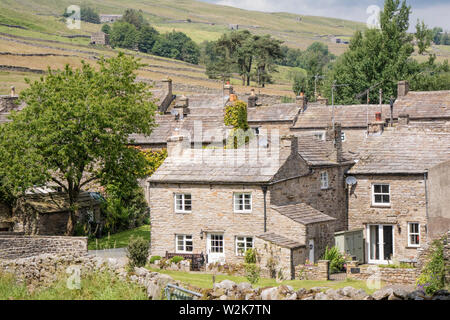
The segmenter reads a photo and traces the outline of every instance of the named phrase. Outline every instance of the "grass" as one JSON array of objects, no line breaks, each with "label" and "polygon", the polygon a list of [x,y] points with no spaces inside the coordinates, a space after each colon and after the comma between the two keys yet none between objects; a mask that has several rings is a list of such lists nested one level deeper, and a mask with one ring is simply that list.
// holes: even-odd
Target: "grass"
[{"label": "grass", "polygon": [[[336,281],[297,280],[289,280],[278,282],[275,279],[261,278],[259,282],[254,286],[259,287],[273,287],[283,284],[292,286],[296,290],[303,288],[308,289],[314,287],[324,287],[334,289],[342,288],[348,286],[364,290],[369,294],[373,293],[375,290],[368,288],[365,281],[354,280]],[[173,278],[185,284],[204,289],[212,288],[213,285],[212,280],[212,274],[195,272],[187,272],[166,270],[150,267],[148,268],[152,271],[169,275]],[[233,281],[236,283],[248,282],[247,277],[227,275],[216,275],[216,282],[220,282],[226,279]]]},{"label": "grass", "polygon": [[0,300],[147,300],[147,296],[145,290],[136,284],[122,281],[116,276],[108,272],[95,272],[81,277],[80,289],[69,289],[67,285],[68,275],[62,276],[54,283],[46,287],[41,287],[33,290],[28,288],[23,284],[17,283],[12,275],[4,274],[0,274]]},{"label": "grass", "polygon": [[114,248],[122,248],[127,247],[129,240],[132,236],[136,237],[139,236],[144,238],[150,240],[150,225],[144,225],[143,226],[133,229],[128,230],[103,237],[104,238],[90,240],[88,244],[88,249],[91,250],[109,249]]}]

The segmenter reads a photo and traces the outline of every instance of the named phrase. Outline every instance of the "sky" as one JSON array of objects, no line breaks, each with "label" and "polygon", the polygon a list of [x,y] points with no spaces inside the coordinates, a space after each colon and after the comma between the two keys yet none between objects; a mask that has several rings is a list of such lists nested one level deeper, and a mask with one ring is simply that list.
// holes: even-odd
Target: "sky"
[{"label": "sky", "polygon": [[[385,0],[200,0],[206,2],[231,6],[249,10],[272,12],[287,12],[305,15],[321,16],[339,18],[349,20],[365,22],[369,19],[370,14],[366,13],[369,6],[376,5],[382,8]],[[417,19],[424,20],[429,27],[439,26],[446,30],[450,30],[450,0],[407,0],[407,3],[412,6],[411,23],[410,30],[414,32]]]}]

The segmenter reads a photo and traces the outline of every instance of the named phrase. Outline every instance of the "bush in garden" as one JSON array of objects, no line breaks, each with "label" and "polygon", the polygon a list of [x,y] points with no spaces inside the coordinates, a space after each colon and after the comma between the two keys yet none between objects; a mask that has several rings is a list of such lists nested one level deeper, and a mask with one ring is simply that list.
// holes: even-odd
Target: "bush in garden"
[{"label": "bush in garden", "polygon": [[184,258],[180,256],[175,256],[171,258],[171,262],[177,264],[182,261],[184,260]]},{"label": "bush in garden", "polygon": [[433,241],[430,247],[430,251],[428,255],[429,261],[425,264],[419,277],[416,282],[417,285],[425,291],[425,293],[431,295],[437,291],[443,289],[445,286],[445,274],[444,251],[444,239],[442,239]]},{"label": "bush in garden", "polygon": [[156,260],[157,261],[161,260],[161,257],[159,256],[152,256],[149,261],[151,263],[149,264],[154,264]]},{"label": "bush in garden", "polygon": [[346,262],[345,259],[344,255],[339,251],[339,249],[335,246],[329,249],[327,245],[324,255],[322,259],[325,260],[329,260],[330,262],[330,272],[333,273],[337,273],[343,270],[345,262]]},{"label": "bush in garden", "polygon": [[149,241],[144,239],[141,237],[131,237],[127,249],[127,256],[129,260],[129,267],[143,267],[147,263],[149,247]]}]

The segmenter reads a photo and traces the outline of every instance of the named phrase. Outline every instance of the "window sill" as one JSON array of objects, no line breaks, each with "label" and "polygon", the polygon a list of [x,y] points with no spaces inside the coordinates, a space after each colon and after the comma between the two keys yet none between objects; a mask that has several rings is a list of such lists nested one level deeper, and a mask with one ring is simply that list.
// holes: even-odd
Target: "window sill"
[{"label": "window sill", "polygon": [[250,214],[253,212],[251,211],[235,211],[232,213],[239,214]]},{"label": "window sill", "polygon": [[190,214],[193,212],[191,211],[176,211],[173,213],[178,214]]},{"label": "window sill", "polygon": [[409,245],[404,248],[409,249],[416,249],[420,248],[420,245],[415,246],[411,245]]},{"label": "window sill", "polygon": [[371,208],[384,208],[388,209],[392,207],[391,206],[390,204],[388,205],[377,204],[373,204],[372,203]]}]

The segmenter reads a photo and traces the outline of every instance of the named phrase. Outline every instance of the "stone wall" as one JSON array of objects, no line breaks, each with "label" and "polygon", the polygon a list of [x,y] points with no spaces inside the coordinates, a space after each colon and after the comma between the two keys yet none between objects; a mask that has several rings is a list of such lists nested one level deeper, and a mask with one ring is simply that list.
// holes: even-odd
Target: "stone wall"
[{"label": "stone wall", "polygon": [[[368,238],[366,227],[369,224],[384,224],[393,226],[394,252],[394,259],[412,259],[416,258],[418,248],[408,246],[408,222],[415,222],[420,224],[420,241],[422,246],[427,242],[425,225],[427,224],[426,213],[425,184],[422,175],[412,176],[403,176],[381,175],[375,176],[357,175],[357,184],[350,189],[349,196],[349,208],[348,212],[349,230],[364,228],[364,239]],[[386,183],[390,185],[390,206],[383,207],[372,205],[372,183]],[[368,253],[367,245],[364,252]]]},{"label": "stone wall", "polygon": [[430,169],[428,173],[428,196],[429,194],[428,202],[428,226],[427,230],[429,239],[434,239],[439,238],[443,234],[450,230],[450,161],[438,165]]},{"label": "stone wall", "polygon": [[350,262],[347,262],[347,279],[363,280],[367,280],[369,279],[375,281],[379,280],[384,283],[391,284],[398,284],[415,285],[417,279],[421,271],[417,268],[396,268],[380,267],[376,265],[358,265],[358,263],[354,261]]},{"label": "stone wall", "polygon": [[78,255],[87,253],[87,237],[75,237],[53,236],[35,236],[13,235],[0,235],[0,259],[13,259],[30,257],[42,254],[69,254]]},{"label": "stone wall", "polygon": [[295,278],[301,280],[315,280],[324,281],[329,280],[329,260],[319,260],[318,264],[312,265],[297,265],[295,268]]}]

